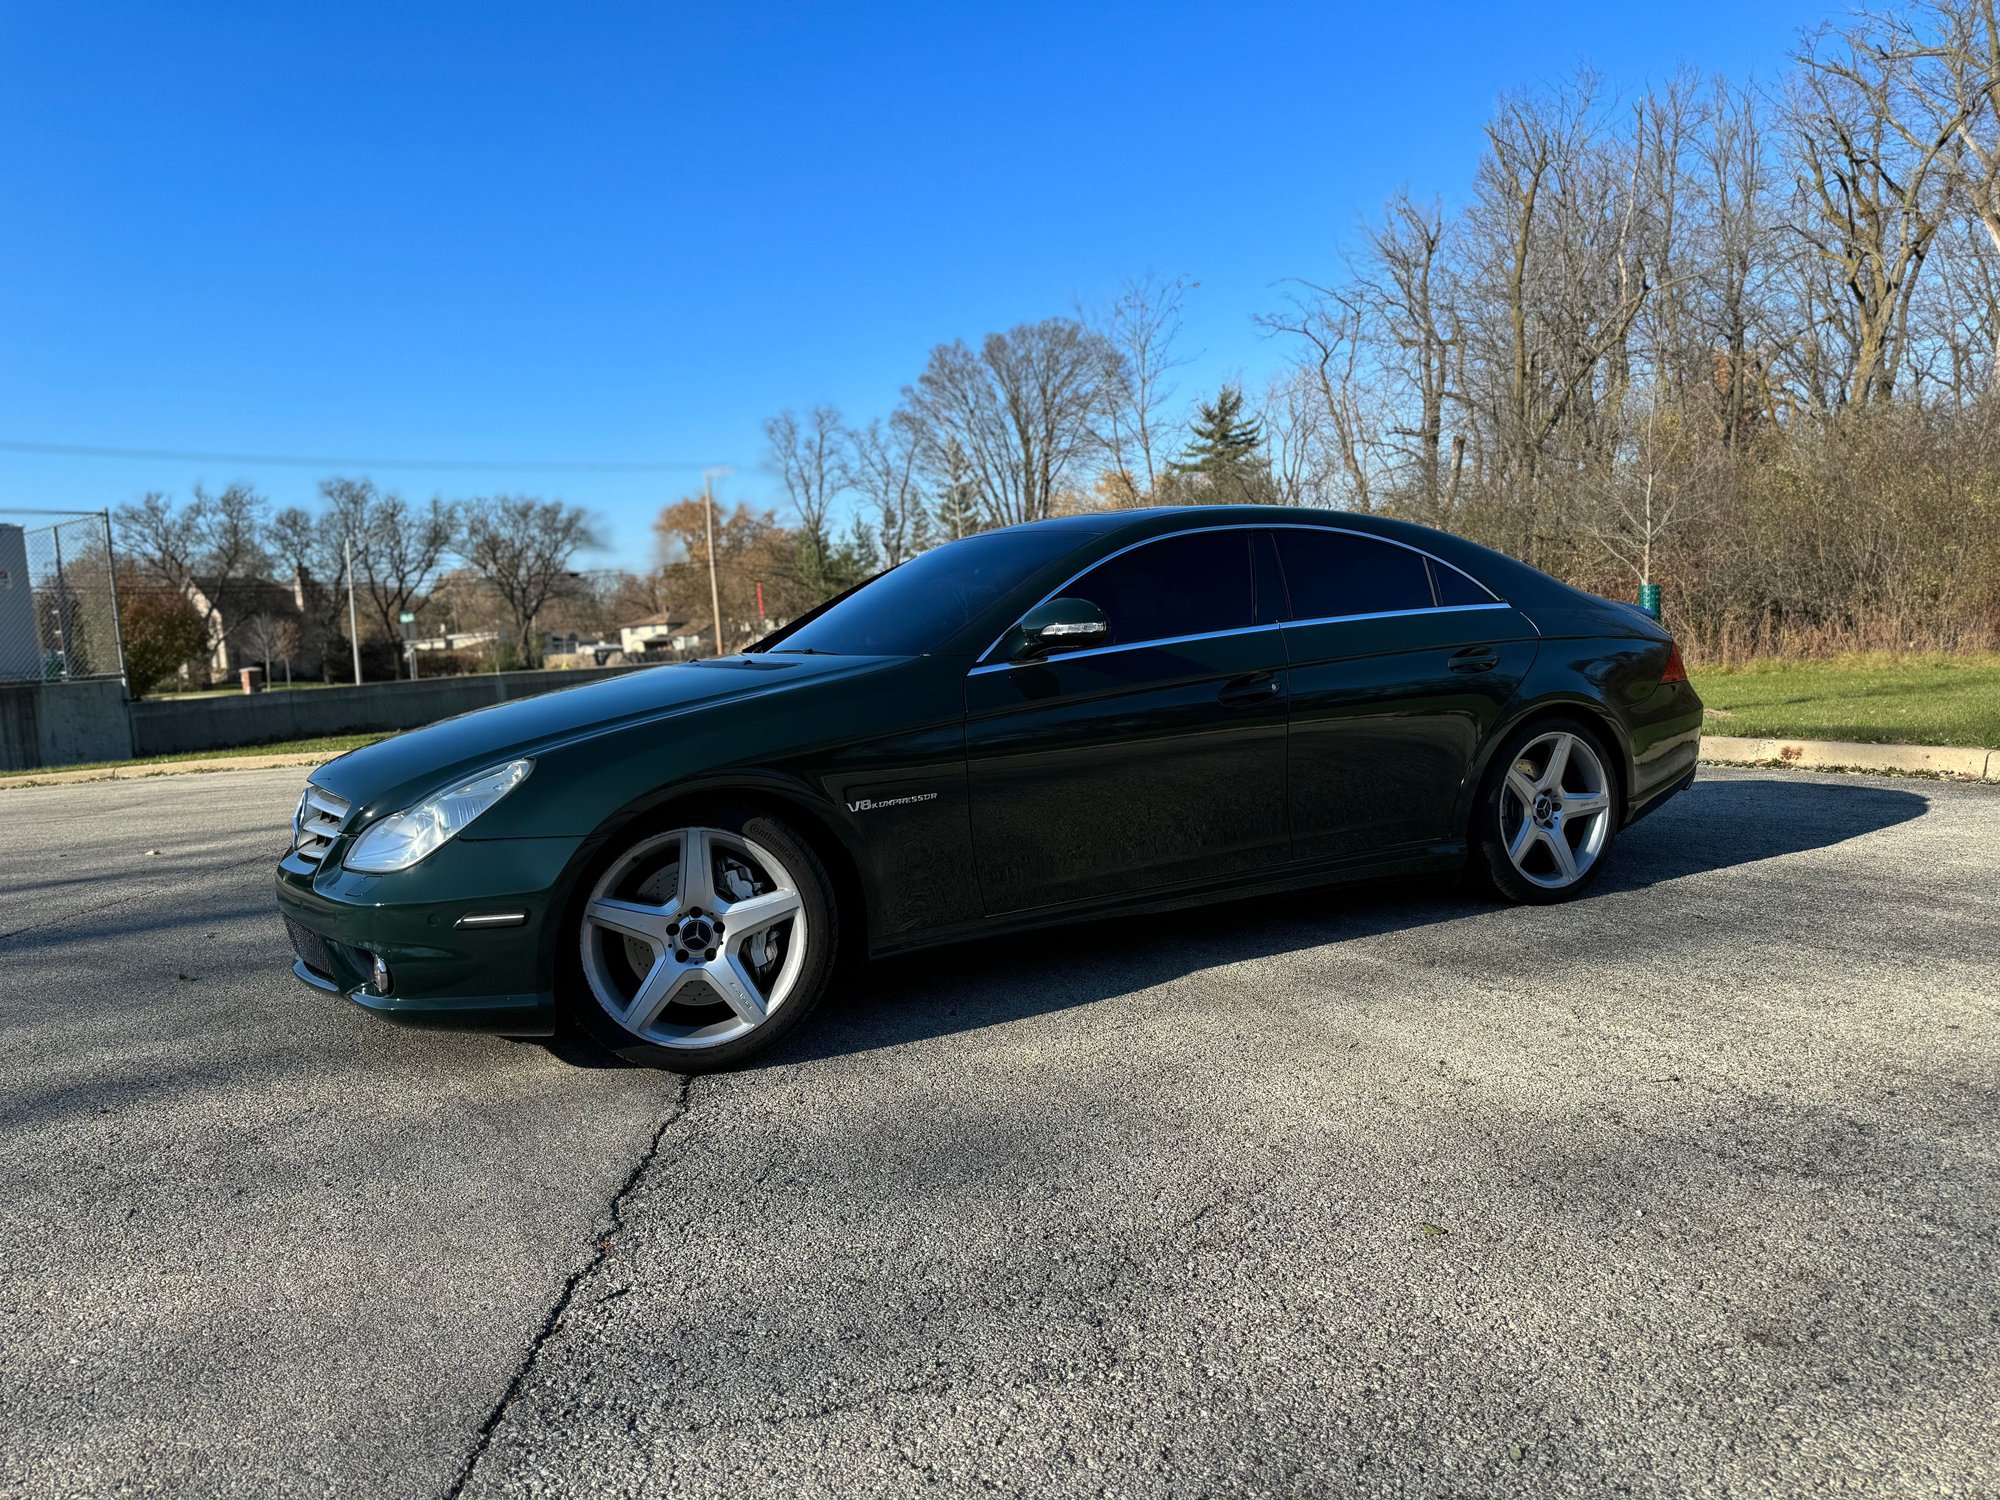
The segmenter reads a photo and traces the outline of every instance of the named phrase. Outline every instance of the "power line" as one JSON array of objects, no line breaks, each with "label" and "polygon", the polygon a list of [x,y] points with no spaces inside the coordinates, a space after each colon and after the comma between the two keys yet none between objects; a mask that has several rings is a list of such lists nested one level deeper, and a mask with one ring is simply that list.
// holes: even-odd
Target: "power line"
[{"label": "power line", "polygon": [[0,451],[42,456],[343,469],[632,474],[698,472],[715,466],[699,462],[644,461],[640,462],[567,461],[552,460],[398,459],[263,454],[132,448],[0,440]]}]

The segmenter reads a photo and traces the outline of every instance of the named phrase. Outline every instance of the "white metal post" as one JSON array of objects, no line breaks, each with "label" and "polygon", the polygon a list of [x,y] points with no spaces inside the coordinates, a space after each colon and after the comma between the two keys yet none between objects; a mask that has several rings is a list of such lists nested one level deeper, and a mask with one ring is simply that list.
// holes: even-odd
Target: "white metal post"
[{"label": "white metal post", "polygon": [[711,588],[712,628],[718,657],[724,654],[715,547],[714,511],[711,480],[718,473],[729,473],[726,469],[704,471],[704,514],[707,543],[709,573]]},{"label": "white metal post", "polygon": [[353,681],[358,687],[362,680],[355,598],[352,537],[350,532],[344,539],[350,626],[350,641],[352,653]]}]

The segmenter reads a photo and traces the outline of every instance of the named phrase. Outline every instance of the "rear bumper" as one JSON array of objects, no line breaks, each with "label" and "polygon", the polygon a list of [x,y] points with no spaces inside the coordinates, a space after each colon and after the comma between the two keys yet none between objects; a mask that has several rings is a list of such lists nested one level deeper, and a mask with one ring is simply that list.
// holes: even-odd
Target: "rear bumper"
[{"label": "rear bumper", "polygon": [[[406,1017],[527,1017],[553,1009],[552,934],[560,923],[564,874],[583,841],[562,839],[454,841],[412,870],[385,876],[364,876],[287,857],[277,869],[276,901],[293,943],[293,974],[317,991],[341,995],[374,1012]],[[520,913],[519,925],[459,927],[462,917]],[[377,957],[389,968],[386,990],[375,979]]]},{"label": "rear bumper", "polygon": [[1632,785],[1628,803],[1627,823],[1690,784],[1698,761],[1703,715],[1702,702],[1687,682],[1661,683],[1645,700],[1626,709],[1624,716],[1631,757]]},{"label": "rear bumper", "polygon": [[1678,780],[1655,792],[1644,801],[1634,805],[1628,813],[1626,823],[1628,827],[1665,804],[1670,798],[1692,786],[1696,778],[1696,768],[1690,767]]}]

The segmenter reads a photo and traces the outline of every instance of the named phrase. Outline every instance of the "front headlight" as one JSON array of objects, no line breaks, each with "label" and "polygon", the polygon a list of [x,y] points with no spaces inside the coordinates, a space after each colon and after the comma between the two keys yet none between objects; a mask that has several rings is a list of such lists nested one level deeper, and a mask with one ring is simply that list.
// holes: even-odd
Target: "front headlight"
[{"label": "front headlight", "polygon": [[379,820],[362,833],[342,861],[343,868],[360,873],[384,873],[406,869],[430,855],[524,780],[535,764],[529,759],[519,759],[437,794],[408,809]]}]

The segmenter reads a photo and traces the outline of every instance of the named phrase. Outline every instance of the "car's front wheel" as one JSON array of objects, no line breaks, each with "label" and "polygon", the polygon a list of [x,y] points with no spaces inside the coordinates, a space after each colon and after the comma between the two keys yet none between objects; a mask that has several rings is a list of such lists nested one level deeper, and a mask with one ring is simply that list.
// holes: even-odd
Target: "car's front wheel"
[{"label": "car's front wheel", "polygon": [[693,811],[673,823],[622,836],[597,868],[573,917],[564,1005],[569,1016],[605,1046],[631,1060],[688,1073],[731,1067],[771,1046],[802,1023],[830,986],[839,941],[837,902],[832,882],[809,844],[784,821],[756,810],[715,807]]},{"label": "car's front wheel", "polygon": [[1616,829],[1616,784],[1611,757],[1602,739],[1583,723],[1570,720],[1543,720],[1515,732],[1494,757],[1473,814],[1471,859],[1475,873],[1503,897],[1521,903],[1552,903],[1575,897],[1598,876]]}]

